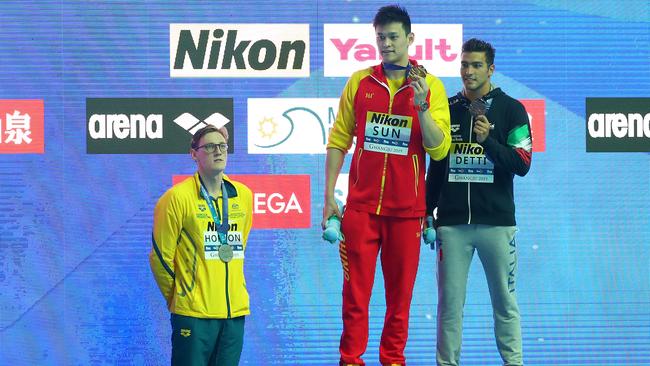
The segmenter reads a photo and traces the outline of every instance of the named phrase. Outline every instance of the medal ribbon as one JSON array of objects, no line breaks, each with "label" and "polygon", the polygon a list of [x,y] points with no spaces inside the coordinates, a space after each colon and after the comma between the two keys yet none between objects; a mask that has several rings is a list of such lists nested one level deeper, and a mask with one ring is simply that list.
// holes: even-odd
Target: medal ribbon
[{"label": "medal ribbon", "polygon": [[221,187],[224,218],[223,223],[221,223],[219,212],[213,203],[213,199],[209,194],[203,183],[199,175],[199,177],[201,184],[201,195],[205,200],[209,208],[217,229],[219,240],[222,244],[227,244],[227,239],[226,235],[229,229],[228,218],[228,194],[224,183],[222,179]]},{"label": "medal ribbon", "polygon": [[394,64],[384,63],[382,64],[385,70],[406,70],[406,77],[408,77],[411,67],[410,61],[407,65],[408,66],[402,66]]}]

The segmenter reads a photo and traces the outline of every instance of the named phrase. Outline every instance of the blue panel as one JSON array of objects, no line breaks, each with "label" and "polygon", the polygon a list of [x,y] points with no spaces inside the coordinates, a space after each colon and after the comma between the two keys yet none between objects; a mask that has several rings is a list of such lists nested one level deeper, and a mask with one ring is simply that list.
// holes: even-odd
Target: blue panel
[{"label": "blue panel", "polygon": [[[0,365],[167,365],[170,357],[170,317],[149,269],[153,206],[170,185],[172,175],[194,173],[195,167],[187,155],[158,154],[87,154],[86,98],[234,98],[234,153],[229,156],[228,174],[305,174],[311,177],[311,228],[253,230],[246,255],[246,274],[252,312],[247,320],[242,365],[336,365],[341,329],[341,267],[337,248],[320,239],[325,155],[265,155],[248,153],[247,98],[338,98],[347,79],[324,76],[324,23],[362,23],[371,35],[373,15],[383,1],[141,1],[0,1],[0,99],[43,99],[45,107],[45,154],[0,154]],[[524,358],[528,365],[650,365],[650,153],[585,153],[585,99],[589,97],[650,97],[650,4],[647,0],[570,2],[564,1],[442,1],[405,2],[415,24],[463,24],[463,40],[479,36],[497,47],[495,83],[516,99],[545,99],[546,151],[534,154],[531,171],[525,178],[515,178],[519,255],[517,291],[522,315]],[[171,23],[304,23],[310,26],[310,78],[170,78],[170,28]],[[409,366],[435,364],[436,304],[435,254],[423,246],[411,312],[410,336],[406,351]],[[479,260],[471,266],[464,323],[462,365],[500,364],[493,335],[489,295]],[[378,274],[371,302],[370,338],[365,358],[369,364],[378,364],[378,347],[385,311],[383,280]],[[458,77],[444,77],[443,82],[450,96],[463,87]],[[342,170],[349,169],[349,156]]]}]

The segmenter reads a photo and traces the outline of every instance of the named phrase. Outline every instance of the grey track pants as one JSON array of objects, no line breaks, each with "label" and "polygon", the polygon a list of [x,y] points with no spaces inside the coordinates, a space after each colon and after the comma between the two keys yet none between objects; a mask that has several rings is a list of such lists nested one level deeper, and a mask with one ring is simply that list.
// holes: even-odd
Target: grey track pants
[{"label": "grey track pants", "polygon": [[517,264],[515,240],[516,226],[494,226],[470,224],[468,225],[440,226],[437,230],[438,298],[437,321],[437,346],[436,359],[439,366],[459,365],[462,336],[463,309],[466,296],[466,287],[470,265],[475,251],[477,252],[485,272],[490,294],[494,321],[494,332],[498,349],[504,364],[509,366],[523,365],[521,339],[520,316],[515,293],[515,275]]}]

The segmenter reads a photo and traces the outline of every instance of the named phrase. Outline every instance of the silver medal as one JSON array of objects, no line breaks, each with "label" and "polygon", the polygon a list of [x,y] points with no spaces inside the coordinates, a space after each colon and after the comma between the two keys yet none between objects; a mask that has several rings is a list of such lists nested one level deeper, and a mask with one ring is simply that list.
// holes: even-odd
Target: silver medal
[{"label": "silver medal", "polygon": [[223,244],[219,246],[218,251],[219,258],[224,262],[226,263],[231,261],[233,257],[233,249],[230,245],[226,244]]}]

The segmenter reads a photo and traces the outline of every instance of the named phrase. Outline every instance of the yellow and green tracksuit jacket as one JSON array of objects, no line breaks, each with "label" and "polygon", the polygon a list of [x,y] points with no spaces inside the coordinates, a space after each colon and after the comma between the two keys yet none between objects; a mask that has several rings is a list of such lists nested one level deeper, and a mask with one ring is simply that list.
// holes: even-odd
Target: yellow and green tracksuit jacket
[{"label": "yellow and green tracksuit jacket", "polygon": [[[223,176],[225,187],[228,193],[228,213],[229,219],[228,244],[241,248],[230,262],[225,263],[218,258],[208,259],[204,249],[204,235],[216,234],[214,222],[207,204],[200,192],[201,185],[198,173],[191,177],[169,189],[159,200],[155,207],[152,241],[152,249],[149,256],[150,266],[158,286],[167,302],[168,307],[171,313],[200,318],[231,318],[250,314],[249,297],[244,276],[244,263],[243,256],[252,223],[252,192],[247,186]],[[221,215],[223,211],[222,196],[213,199]]]}]

